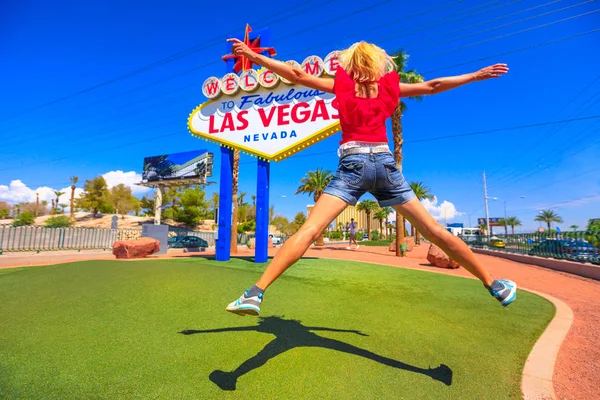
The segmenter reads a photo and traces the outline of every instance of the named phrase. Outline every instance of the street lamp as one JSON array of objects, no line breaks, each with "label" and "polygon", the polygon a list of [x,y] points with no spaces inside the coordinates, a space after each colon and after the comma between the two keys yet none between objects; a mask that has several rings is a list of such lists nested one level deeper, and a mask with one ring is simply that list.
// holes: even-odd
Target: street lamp
[{"label": "street lamp", "polygon": [[488,200],[498,200],[498,198],[496,197],[488,197],[487,194],[487,189],[484,191],[486,192],[485,201],[486,222],[486,233],[488,237],[488,241],[491,232],[491,228],[489,220],[489,213]]}]

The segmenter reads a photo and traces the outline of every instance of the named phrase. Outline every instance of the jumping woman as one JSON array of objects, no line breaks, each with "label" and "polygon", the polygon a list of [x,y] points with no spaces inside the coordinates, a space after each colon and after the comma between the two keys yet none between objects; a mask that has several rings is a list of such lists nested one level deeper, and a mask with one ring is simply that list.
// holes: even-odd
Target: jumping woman
[{"label": "jumping woman", "polygon": [[489,291],[504,307],[515,301],[517,285],[509,280],[493,280],[481,262],[464,242],[442,227],[426,210],[417,198],[397,166],[387,143],[386,120],[391,117],[401,98],[441,93],[472,82],[501,77],[508,72],[507,64],[497,64],[469,74],[435,79],[427,82],[408,84],[400,82],[394,61],[384,50],[373,44],[360,42],[341,52],[338,58],[339,65],[334,79],[315,77],[298,68],[255,53],[242,42],[236,39],[227,39],[233,43],[232,50],[233,54],[246,57],[294,83],[322,91],[335,94],[338,102],[342,138],[338,153],[340,158],[337,172],[317,202],[300,230],[285,242],[254,286],[246,291],[239,299],[227,306],[225,310],[241,315],[258,315],[264,292],[282,273],[299,260],[324,229],[349,205],[356,205],[361,196],[368,192],[374,196],[382,207],[390,206],[407,219],[428,240],[438,246],[453,259],[481,281]]}]

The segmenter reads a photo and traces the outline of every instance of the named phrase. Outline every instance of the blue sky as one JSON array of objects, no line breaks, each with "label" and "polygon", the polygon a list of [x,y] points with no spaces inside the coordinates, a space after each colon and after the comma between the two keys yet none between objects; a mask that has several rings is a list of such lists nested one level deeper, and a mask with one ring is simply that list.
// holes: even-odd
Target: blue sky
[{"label": "blue sky", "polygon": [[[437,207],[444,201],[451,202],[459,213],[451,222],[466,222],[484,215],[481,172],[488,171],[489,195],[499,199],[490,203],[490,216],[503,217],[505,200],[508,214],[518,216],[529,230],[539,226],[532,221],[539,208],[552,208],[564,218],[563,229],[572,224],[584,226],[588,218],[600,217],[600,118],[431,141],[423,139],[600,115],[600,51],[600,31],[600,17],[598,1],[546,1],[540,0],[404,2],[400,1],[362,2],[334,0],[298,2],[245,3],[229,7],[220,2],[173,1],[168,3],[152,1],[48,2],[8,0],[0,4],[0,136],[0,200],[11,200],[16,179],[32,190],[44,186],[60,189],[68,186],[68,176],[77,175],[86,180],[110,172],[114,182],[133,183],[145,156],[207,148],[215,153],[214,181],[218,181],[218,147],[191,137],[185,125],[189,112],[204,100],[200,86],[207,76],[224,74],[225,37],[242,34],[246,22],[256,29],[269,27],[278,58],[302,60],[309,55],[325,56],[331,50],[344,48],[358,40],[373,41],[391,52],[404,48],[410,55],[410,66],[429,78],[469,72],[496,62],[509,63],[510,73],[502,79],[474,84],[418,102],[411,101],[403,120],[405,140],[404,174],[409,181],[423,181],[438,198]],[[272,167],[271,201],[278,212],[291,217],[312,201],[308,196],[293,196],[305,171],[321,167],[335,171],[338,134]],[[240,190],[255,193],[256,160],[242,155]],[[140,71],[142,67],[179,53],[181,57]],[[207,189],[209,193],[217,189],[215,184]]]}]

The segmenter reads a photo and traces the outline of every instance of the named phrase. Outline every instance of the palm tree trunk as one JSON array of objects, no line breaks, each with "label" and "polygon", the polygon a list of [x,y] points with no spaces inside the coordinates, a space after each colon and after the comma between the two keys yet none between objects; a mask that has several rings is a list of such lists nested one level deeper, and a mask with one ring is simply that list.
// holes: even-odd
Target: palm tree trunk
[{"label": "palm tree trunk", "polygon": [[70,215],[71,219],[74,219],[74,203],[75,189],[77,188],[73,184],[71,188],[72,190],[70,201]]},{"label": "palm tree trunk", "polygon": [[386,241],[390,236],[389,220],[388,217],[386,217],[385,221]]},{"label": "palm tree trunk", "polygon": [[[400,171],[402,171],[402,151],[403,139],[402,124],[401,120],[402,116],[401,107],[401,102],[399,102],[392,116],[392,128],[394,144],[394,157]],[[402,257],[402,253],[400,251],[400,244],[405,243],[404,218],[401,214],[397,212],[396,215],[396,256]]]},{"label": "palm tree trunk", "polygon": [[[325,246],[324,245],[324,231],[318,235],[316,242],[316,246],[321,247]],[[315,204],[317,203],[322,193],[318,192],[315,192],[313,199]]]},{"label": "palm tree trunk", "polygon": [[552,230],[551,229],[551,222],[549,221],[547,221],[548,231]]},{"label": "palm tree trunk", "polygon": [[415,229],[415,245],[420,245],[420,235],[418,231],[418,230]]},{"label": "palm tree trunk", "polygon": [[239,167],[240,154],[239,150],[234,150],[233,164],[232,179],[232,200],[233,208],[232,217],[231,234],[230,253],[237,253],[237,236],[238,214],[238,210],[237,197],[238,189]]},{"label": "palm tree trunk", "polygon": [[512,235],[514,235],[514,225],[511,226]]},{"label": "palm tree trunk", "polygon": [[368,212],[366,212],[367,220],[367,229],[368,239],[370,242],[371,238],[371,224],[370,213]]}]

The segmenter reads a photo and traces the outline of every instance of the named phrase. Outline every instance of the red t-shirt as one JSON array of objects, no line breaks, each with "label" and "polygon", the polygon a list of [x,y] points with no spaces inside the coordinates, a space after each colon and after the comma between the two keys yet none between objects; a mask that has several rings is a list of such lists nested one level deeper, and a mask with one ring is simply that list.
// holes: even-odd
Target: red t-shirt
[{"label": "red t-shirt", "polygon": [[355,82],[342,67],[338,66],[335,78],[334,89],[339,109],[339,118],[342,131],[342,140],[340,144],[352,141],[373,142],[387,142],[386,127],[386,120],[391,117],[398,103],[400,92],[398,74],[393,71],[386,74],[378,81],[378,96],[374,98],[364,98],[355,96]]}]

